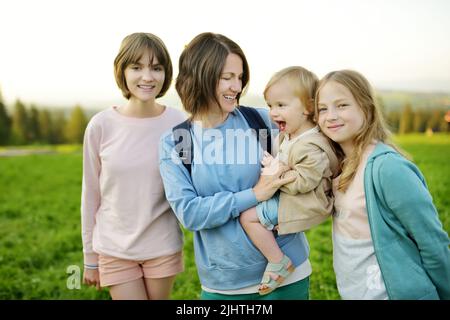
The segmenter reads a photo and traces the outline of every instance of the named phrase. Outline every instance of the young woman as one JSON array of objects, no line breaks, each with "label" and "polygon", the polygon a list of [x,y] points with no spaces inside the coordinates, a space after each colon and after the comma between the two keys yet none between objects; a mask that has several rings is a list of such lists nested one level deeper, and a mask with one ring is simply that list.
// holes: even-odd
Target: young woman
[{"label": "young woman", "polygon": [[90,121],[85,133],[83,165],[82,210],[82,232],[85,270],[84,275],[84,282],[90,285],[109,287],[112,299],[168,299],[176,274],[183,271],[182,250],[183,242],[180,227],[165,197],[159,170],[158,143],[163,132],[185,119],[182,112],[157,103],[156,99],[163,96],[169,87],[172,79],[172,66],[169,54],[164,44],[157,36],[147,33],[135,33],[125,37],[114,63],[115,79],[128,103],[123,106],[114,106],[95,115]]},{"label": "young woman", "polygon": [[[161,141],[160,168],[168,200],[181,223],[188,229],[194,231],[194,248],[197,268],[202,288],[201,299],[307,299],[311,268],[308,258],[308,245],[303,232],[276,237],[279,246],[291,259],[296,271],[287,278],[279,289],[263,297],[258,294],[258,285],[268,262],[246,235],[238,219],[240,213],[262,201],[270,198],[280,186],[293,180],[293,178],[279,178],[288,166],[282,166],[272,175],[260,175],[263,152],[256,135],[251,131],[249,121],[245,118],[242,107],[238,107],[239,99],[249,80],[249,69],[244,53],[235,42],[220,34],[202,33],[195,37],[186,47],[180,57],[176,88],[186,111],[191,114],[187,136],[191,137],[193,157],[190,173],[180,162],[173,133],[169,132]],[[257,117],[262,117],[269,128],[270,124],[267,110],[256,110]]]},{"label": "young woman", "polygon": [[448,235],[443,229],[423,176],[417,167],[401,155],[389,139],[389,135],[383,124],[382,116],[376,104],[371,86],[361,74],[350,70],[342,70],[329,73],[320,81],[316,101],[319,127],[333,141],[341,160],[342,172],[334,181],[335,213],[333,220],[333,259],[339,293],[345,299],[450,299],[450,256]]}]

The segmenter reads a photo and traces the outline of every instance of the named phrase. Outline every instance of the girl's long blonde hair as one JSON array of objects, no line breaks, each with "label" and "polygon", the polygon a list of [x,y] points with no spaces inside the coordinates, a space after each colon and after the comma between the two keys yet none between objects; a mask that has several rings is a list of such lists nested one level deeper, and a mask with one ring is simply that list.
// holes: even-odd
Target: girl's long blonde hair
[{"label": "girl's long blonde hair", "polygon": [[387,128],[380,109],[377,105],[374,93],[372,87],[366,78],[358,72],[351,70],[340,70],[331,72],[324,76],[320,81],[316,92],[315,107],[315,113],[318,117],[318,100],[320,91],[327,82],[333,81],[342,85],[349,90],[360,107],[364,115],[364,120],[361,128],[354,138],[354,152],[346,158],[341,147],[336,142],[331,141],[335,149],[339,159],[342,172],[339,180],[338,191],[345,192],[352,181],[354,177],[364,151],[374,141],[382,142],[389,145],[401,153],[403,153],[391,140],[391,133]]}]

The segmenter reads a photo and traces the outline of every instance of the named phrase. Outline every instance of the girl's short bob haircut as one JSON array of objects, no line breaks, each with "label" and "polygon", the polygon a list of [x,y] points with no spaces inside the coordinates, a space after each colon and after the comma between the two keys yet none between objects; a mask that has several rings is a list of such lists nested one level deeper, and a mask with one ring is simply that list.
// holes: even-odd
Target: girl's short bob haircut
[{"label": "girl's short bob haircut", "polygon": [[165,45],[161,39],[155,35],[150,33],[134,33],[125,37],[122,42],[118,53],[114,61],[114,71],[116,83],[121,90],[123,95],[126,99],[130,99],[131,95],[126,83],[124,71],[131,64],[138,63],[146,50],[150,50],[150,59],[152,63],[155,57],[164,69],[165,73],[165,79],[162,87],[156,98],[163,97],[170,86],[173,74],[173,68],[169,53]]},{"label": "girl's short bob haircut", "polygon": [[241,48],[235,42],[223,35],[207,32],[198,35],[186,46],[181,55],[179,61],[179,72],[175,86],[185,110],[191,114],[191,119],[199,115],[207,114],[209,105],[215,102],[219,107],[220,105],[216,95],[216,89],[228,55],[232,53],[238,55],[242,60],[243,64],[242,87],[242,91],[236,97],[238,104],[241,93],[245,92],[250,76],[247,60]]}]

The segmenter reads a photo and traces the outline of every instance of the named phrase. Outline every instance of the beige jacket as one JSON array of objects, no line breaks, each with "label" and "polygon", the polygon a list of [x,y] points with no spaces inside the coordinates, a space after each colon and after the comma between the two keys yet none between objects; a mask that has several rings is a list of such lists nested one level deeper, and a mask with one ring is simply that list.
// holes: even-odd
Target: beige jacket
[{"label": "beige jacket", "polygon": [[[321,132],[308,135],[300,139],[292,145],[288,157],[288,164],[292,169],[284,174],[284,177],[293,175],[297,178],[292,182],[281,187],[279,209],[278,215],[279,227],[278,234],[284,234],[293,233],[307,230],[319,224],[329,217],[333,213],[334,199],[332,192],[332,185],[331,181],[333,177],[337,176],[338,170],[338,160],[330,144],[327,139]],[[284,136],[280,134],[280,146]]]}]

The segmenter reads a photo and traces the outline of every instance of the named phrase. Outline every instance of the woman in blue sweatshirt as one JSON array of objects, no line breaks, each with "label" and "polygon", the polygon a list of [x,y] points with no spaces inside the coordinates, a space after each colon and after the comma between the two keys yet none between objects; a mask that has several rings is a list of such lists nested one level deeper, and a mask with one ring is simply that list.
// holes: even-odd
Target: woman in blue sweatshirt
[{"label": "woman in blue sweatshirt", "polygon": [[383,124],[382,116],[376,106],[373,92],[369,83],[361,74],[351,70],[329,72],[320,82],[316,95],[316,113],[321,131],[332,140],[341,160],[342,172],[333,182],[333,190],[335,197],[335,213],[333,217],[333,262],[339,293],[343,299],[450,299],[450,260],[449,239],[443,228],[422,174],[414,164],[403,157],[389,140],[389,135]]},{"label": "woman in blue sweatshirt", "polygon": [[[281,167],[272,175],[260,176],[263,151],[260,140],[254,132],[242,107],[238,107],[239,99],[249,80],[249,69],[244,53],[236,43],[221,34],[203,33],[195,37],[186,47],[180,57],[176,89],[186,111],[191,114],[183,139],[191,140],[192,146],[181,152],[176,145],[180,140],[171,131],[162,137],[160,145],[160,170],[167,198],[179,220],[185,228],[194,232],[194,245],[195,259],[202,288],[201,299],[308,299],[311,268],[308,258],[309,252],[307,241],[303,233],[278,236],[277,241],[284,253],[291,258],[296,270],[285,278],[280,288],[266,296],[259,296],[258,289],[267,261],[247,236],[239,221],[240,213],[271,197],[280,186],[291,181],[280,176],[289,168]],[[254,109],[257,118],[262,118],[266,127],[271,127],[268,112],[263,109]],[[193,159],[189,167],[179,161]],[[277,278],[282,272],[275,270],[270,276]]]}]

